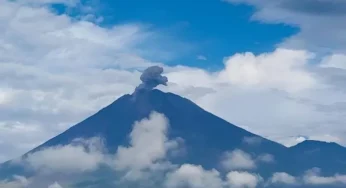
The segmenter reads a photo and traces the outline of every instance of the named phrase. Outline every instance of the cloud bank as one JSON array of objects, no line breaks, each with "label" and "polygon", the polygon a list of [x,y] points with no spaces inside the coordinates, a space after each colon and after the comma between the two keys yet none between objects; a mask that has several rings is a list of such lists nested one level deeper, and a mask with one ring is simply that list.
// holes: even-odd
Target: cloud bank
[{"label": "cloud bank", "polygon": [[323,173],[317,168],[311,169],[305,172],[302,176],[298,177],[293,176],[285,172],[274,172],[270,178],[265,179],[259,174],[255,173],[256,168],[258,168],[264,163],[273,163],[274,157],[269,154],[264,154],[257,156],[253,156],[239,149],[224,154],[219,163],[223,165],[221,169],[215,163],[215,168],[207,169],[201,165],[188,163],[176,164],[171,161],[171,157],[168,153],[184,146],[179,145],[179,138],[171,140],[167,138],[169,122],[164,115],[156,112],[152,112],[149,117],[133,123],[133,128],[129,136],[129,146],[120,146],[115,154],[111,154],[106,151],[101,138],[81,139],[76,139],[67,145],[47,148],[35,152],[18,162],[27,168],[35,171],[35,176],[29,177],[14,175],[12,179],[0,180],[0,186],[12,188],[22,188],[26,186],[31,186],[39,188],[58,188],[72,183],[77,179],[83,177],[83,174],[95,172],[100,169],[100,166],[107,167],[115,172],[112,176],[112,181],[114,186],[122,186],[135,185],[139,184],[143,187],[159,186],[165,188],[178,188],[182,187],[197,188],[250,188],[274,186],[278,186],[333,185],[346,185],[346,176],[341,174],[326,177],[321,175]]},{"label": "cloud bank", "polygon": [[52,172],[56,172],[71,173],[92,171],[97,170],[100,165],[107,162],[107,157],[104,153],[104,148],[102,142],[99,138],[94,138],[87,140],[77,140],[70,144],[69,145],[52,147],[41,150],[28,155],[24,160],[24,165],[28,165],[36,170],[43,171]]}]

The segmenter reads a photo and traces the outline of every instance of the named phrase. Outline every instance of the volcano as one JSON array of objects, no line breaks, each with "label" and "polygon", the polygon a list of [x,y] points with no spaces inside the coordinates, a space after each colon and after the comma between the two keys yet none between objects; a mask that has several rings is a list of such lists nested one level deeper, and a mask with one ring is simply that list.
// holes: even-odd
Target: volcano
[{"label": "volcano", "polygon": [[[184,142],[185,154],[173,160],[175,164],[192,164],[201,165],[206,169],[219,168],[220,161],[225,152],[229,151],[240,150],[250,154],[252,156],[260,156],[264,154],[271,155],[275,159],[272,163],[264,163],[251,171],[260,175],[267,180],[274,172],[285,172],[295,176],[301,176],[306,170],[318,167],[325,176],[332,176],[337,173],[341,174],[346,172],[346,149],[343,147],[334,143],[330,144],[316,141],[307,141],[296,146],[289,148],[260,136],[247,131],[220,118],[208,112],[189,100],[176,94],[163,92],[153,88],[159,84],[165,84],[167,79],[159,79],[160,81],[153,79],[142,79],[150,81],[150,87],[146,87],[145,82],[132,94],[127,94],[119,98],[114,102],[83,121],[73,126],[67,130],[30,151],[21,158],[24,158],[29,154],[48,148],[70,144],[73,140],[81,138],[86,139],[97,137],[103,138],[105,142],[105,146],[110,153],[116,153],[119,146],[129,145],[129,135],[133,128],[133,123],[149,117],[152,112],[156,112],[164,115],[169,122],[169,130],[166,136],[170,139],[181,138]],[[0,174],[4,177],[16,174],[24,173],[22,167],[14,166],[11,161],[3,164],[0,168]],[[157,75],[153,74],[155,78],[163,72],[156,69]]]}]

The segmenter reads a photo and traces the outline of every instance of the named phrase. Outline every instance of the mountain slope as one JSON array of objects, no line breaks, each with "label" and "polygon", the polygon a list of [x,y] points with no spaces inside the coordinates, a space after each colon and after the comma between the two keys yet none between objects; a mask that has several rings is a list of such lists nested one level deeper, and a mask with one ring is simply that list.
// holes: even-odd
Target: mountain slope
[{"label": "mountain slope", "polygon": [[[240,149],[250,154],[254,157],[269,154],[274,156],[275,161],[272,163],[266,163],[256,167],[253,172],[261,174],[262,177],[267,179],[275,172],[286,172],[293,175],[298,176],[302,175],[305,171],[314,167],[318,167],[328,175],[333,175],[336,173],[346,173],[345,154],[345,148],[331,144],[317,144],[314,142],[305,142],[294,147],[288,148],[275,142],[271,141],[249,132],[230,123],[204,110],[194,103],[187,99],[171,93],[165,93],[159,90],[143,90],[130,95],[124,95],[112,103],[95,114],[27,153],[28,154],[53,146],[66,145],[76,138],[91,138],[96,136],[104,138],[106,147],[111,153],[115,153],[120,145],[128,145],[129,140],[128,136],[132,130],[134,122],[148,117],[151,112],[155,111],[164,114],[168,119],[170,124],[168,134],[169,139],[180,138],[184,139],[184,146],[187,152],[173,161],[177,164],[187,163],[201,165],[206,169],[219,168],[221,158],[225,153],[236,149]],[[11,166],[11,163],[5,163],[0,169],[0,175],[17,174],[23,173],[22,169]],[[255,143],[246,142],[246,139],[255,140]],[[313,151],[317,145],[319,149],[317,152]]]},{"label": "mountain slope", "polygon": [[[201,164],[207,167],[213,167],[219,160],[223,152],[232,150],[239,148],[254,154],[258,154],[267,153],[274,154],[279,158],[286,156],[287,148],[281,145],[258,136],[227,122],[224,120],[206,111],[187,99],[171,93],[165,93],[159,90],[143,91],[134,95],[124,95],[107,107],[61,134],[53,138],[35,149],[31,152],[47,147],[70,143],[74,138],[90,138],[96,136],[100,136],[106,140],[107,149],[112,152],[115,152],[118,146],[127,144],[128,140],[127,136],[131,131],[133,123],[147,117],[153,111],[161,113],[165,115],[170,123],[169,138],[175,138],[179,137],[184,139],[187,151],[189,151],[183,160],[190,163]],[[255,147],[245,143],[243,138],[256,138],[257,136],[261,141],[260,146]]]},{"label": "mountain slope", "polygon": [[319,168],[324,169],[323,172],[329,174],[333,174],[333,173],[342,171],[345,172],[346,158],[346,148],[339,145],[335,143],[330,143],[319,141],[307,140],[294,146],[290,148],[289,147],[290,153],[294,158],[294,161],[304,161],[302,163],[303,167],[308,168],[313,166]]}]

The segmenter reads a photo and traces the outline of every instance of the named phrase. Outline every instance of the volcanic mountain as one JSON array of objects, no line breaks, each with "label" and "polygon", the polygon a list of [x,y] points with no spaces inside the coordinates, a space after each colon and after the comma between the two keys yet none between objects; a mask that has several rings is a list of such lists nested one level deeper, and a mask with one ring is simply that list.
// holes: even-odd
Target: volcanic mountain
[{"label": "volcanic mountain", "polygon": [[[332,176],[337,173],[346,173],[346,148],[333,143],[331,144],[314,141],[307,141],[289,149],[282,145],[247,131],[228,122],[206,111],[188,99],[172,93],[166,93],[153,88],[160,84],[166,85],[167,79],[161,76],[162,70],[156,67],[140,78],[144,83],[137,88],[133,94],[127,94],[119,98],[111,104],[85,120],[73,126],[64,132],[51,139],[24,155],[23,158],[29,154],[48,148],[69,144],[74,140],[80,138],[86,139],[90,138],[99,137],[103,138],[105,142],[105,146],[110,153],[116,153],[119,146],[125,145],[129,145],[129,135],[133,128],[133,123],[149,117],[152,112],[156,112],[164,115],[169,122],[169,130],[166,135],[170,139],[181,138],[184,142],[185,153],[172,161],[176,164],[190,164],[201,165],[206,169],[210,169],[214,168],[222,170],[220,166],[220,161],[226,152],[230,151],[239,150],[248,153],[252,156],[263,156],[264,154],[272,156],[273,160],[269,163],[264,163],[255,167],[251,172],[259,174],[265,179],[269,179],[274,172],[284,172],[296,176],[301,176],[307,170],[317,167],[323,172],[325,176]],[[23,167],[14,166],[12,162],[7,162],[0,167],[0,175],[4,176],[16,174],[19,175],[24,174]]]}]

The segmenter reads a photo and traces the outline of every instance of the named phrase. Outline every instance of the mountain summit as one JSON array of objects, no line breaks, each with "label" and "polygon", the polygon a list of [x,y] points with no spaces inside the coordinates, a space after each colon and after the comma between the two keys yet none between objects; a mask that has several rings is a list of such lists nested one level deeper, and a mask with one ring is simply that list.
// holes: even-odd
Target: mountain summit
[{"label": "mountain summit", "polygon": [[[163,71],[162,67],[150,67],[144,71],[141,77],[142,84],[138,86],[133,94],[128,94],[121,97],[108,106],[102,109],[90,117],[79,123],[27,153],[21,158],[24,158],[33,153],[41,151],[47,148],[54,148],[70,144],[77,139],[91,139],[97,137],[104,139],[104,145],[109,154],[114,154],[119,150],[119,146],[129,146],[129,135],[133,135],[134,123],[148,118],[153,111],[163,115],[169,123],[169,127],[166,138],[172,140],[178,138],[183,140],[183,153],[171,160],[175,164],[189,164],[200,165],[207,169],[217,169],[221,172],[226,171],[222,166],[222,160],[228,156],[231,156],[227,164],[235,167],[243,165],[242,170],[249,170],[253,173],[260,174],[263,179],[269,179],[275,172],[284,172],[296,176],[302,175],[306,170],[317,167],[328,176],[337,173],[346,173],[346,159],[341,157],[346,156],[346,149],[342,147],[328,146],[315,142],[298,145],[295,147],[289,148],[254,134],[232,124],[204,110],[189,100],[175,94],[163,92],[154,88],[159,84],[166,85],[168,81],[167,77],[162,76]],[[13,162],[6,162],[0,169],[0,174],[9,175],[25,173],[22,167],[15,166]],[[339,157],[321,153],[331,151]],[[323,146],[319,152],[310,151]],[[244,163],[250,162],[250,165],[244,167]],[[156,138],[152,138],[152,142],[156,142]],[[260,165],[254,164],[258,162]]]},{"label": "mountain summit", "polygon": [[[213,167],[220,159],[223,152],[241,148],[253,153],[274,153],[281,156],[285,156],[286,148],[281,145],[251,133],[230,123],[204,110],[189,100],[180,96],[170,93],[165,93],[154,88],[160,84],[166,85],[168,78],[161,75],[164,70],[160,67],[155,66],[149,68],[144,71],[141,77],[142,83],[136,89],[132,95],[124,95],[111,104],[90,117],[59,135],[55,137],[33,150],[36,151],[48,147],[67,144],[71,143],[74,139],[81,138],[87,139],[94,137],[100,137],[105,140],[107,149],[112,152],[116,152],[117,147],[128,143],[128,136],[131,132],[133,123],[149,117],[151,112],[157,112],[163,114],[168,120],[170,125],[169,138],[183,138],[187,152],[184,158],[185,161],[203,165],[209,167]],[[246,142],[246,138],[257,140],[262,143],[260,147],[253,147]]]}]

